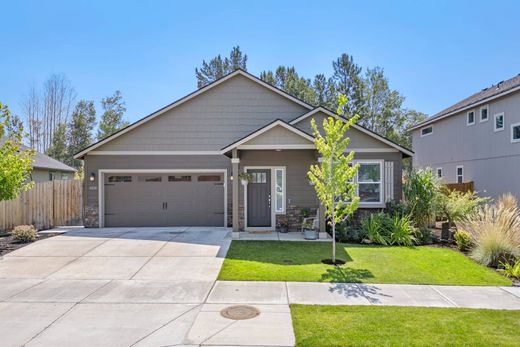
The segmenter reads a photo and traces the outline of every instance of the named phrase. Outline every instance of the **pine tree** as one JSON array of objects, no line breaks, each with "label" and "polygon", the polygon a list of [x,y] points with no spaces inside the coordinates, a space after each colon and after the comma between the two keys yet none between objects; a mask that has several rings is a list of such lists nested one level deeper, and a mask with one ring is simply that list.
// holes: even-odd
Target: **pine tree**
[{"label": "pine tree", "polygon": [[332,63],[334,72],[333,77],[335,84],[337,93],[340,94],[345,95],[347,99],[347,104],[343,106],[344,112],[347,114],[359,114],[360,109],[362,102],[362,91],[363,87],[361,75],[362,68],[354,63],[353,57],[345,53],[344,53]]},{"label": "pine tree", "polygon": [[232,48],[229,57],[223,58],[219,55],[213,58],[208,62],[203,60],[201,69],[196,68],[195,70],[198,88],[201,88],[210,83],[238,69],[242,69],[247,71],[247,60],[248,58],[246,54],[242,53],[239,46],[237,46]]},{"label": "pine tree", "polygon": [[116,91],[113,96],[104,98],[102,100],[102,105],[104,112],[100,121],[97,135],[97,139],[100,140],[105,138],[109,136],[123,128],[127,126],[129,123],[123,119],[124,114],[126,110],[125,104],[122,100],[122,96],[120,91]]},{"label": "pine tree", "polygon": [[90,145],[93,141],[93,130],[96,124],[96,109],[95,111],[94,101],[80,100],[77,104],[72,114],[70,122],[68,125],[68,136],[69,140],[68,145],[68,159],[66,163],[73,166],[78,169],[81,165],[81,161],[73,159],[73,155]]}]

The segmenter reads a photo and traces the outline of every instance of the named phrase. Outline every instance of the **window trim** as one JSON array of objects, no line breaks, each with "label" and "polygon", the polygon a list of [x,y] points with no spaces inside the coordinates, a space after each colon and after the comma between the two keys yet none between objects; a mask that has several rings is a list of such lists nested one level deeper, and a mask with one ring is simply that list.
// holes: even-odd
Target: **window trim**
[{"label": "window trim", "polygon": [[[476,118],[475,115],[475,110],[473,109],[474,110],[467,111],[466,114],[466,126],[470,126],[475,125]],[[473,122],[470,123],[469,120],[470,113],[473,113]]]},{"label": "window trim", "polygon": [[[464,183],[464,167],[463,165],[460,165],[456,166],[456,183],[459,184],[459,182],[458,178],[461,177],[461,181],[460,184]],[[460,176],[458,173],[459,168],[462,169],[462,173]]]},{"label": "window trim", "polygon": [[[440,179],[444,178],[443,177],[443,171],[442,167],[437,167],[436,170],[436,177]],[[439,174],[440,172],[440,176]]]},{"label": "window trim", "polygon": [[[278,168],[274,168],[274,208],[275,214],[285,214],[286,212],[286,172],[285,168],[279,167]],[[277,184],[276,180],[277,178],[277,171],[281,171],[282,173],[282,209],[278,210],[277,202],[276,189]]]},{"label": "window trim", "polygon": [[511,143],[520,143],[520,138],[516,139],[513,138],[514,133],[513,129],[516,127],[520,127],[520,122],[515,123],[511,124],[511,136],[510,134]]},{"label": "window trim", "polygon": [[[505,113],[503,112],[499,112],[501,113],[494,114],[493,118],[494,120],[493,126],[494,130],[494,132],[498,132],[506,130],[505,129]],[[502,116],[503,120],[502,122],[502,126],[501,128],[497,128],[496,125],[496,119],[500,116]]]},{"label": "window trim", "polygon": [[[489,105],[484,105],[479,108],[479,122],[482,123],[489,121],[490,116],[489,113]],[[486,109],[487,111],[487,118],[483,120],[482,117],[482,110],[483,110]]]},{"label": "window trim", "polygon": [[[425,137],[433,134],[433,125],[429,125],[431,126],[427,126],[420,129],[420,135],[421,137]],[[431,128],[431,132],[427,133],[428,134],[423,134],[423,130],[430,128]]]},{"label": "window trim", "polygon": [[[359,207],[375,207],[377,208],[385,206],[384,195],[384,160],[372,159],[366,159],[362,160],[353,160],[352,163],[357,164],[378,164],[380,167],[380,178],[379,182],[364,182],[360,184],[380,184],[380,196],[378,202],[359,202]],[[357,171],[354,182],[357,184],[356,195],[359,196],[359,175]]]}]

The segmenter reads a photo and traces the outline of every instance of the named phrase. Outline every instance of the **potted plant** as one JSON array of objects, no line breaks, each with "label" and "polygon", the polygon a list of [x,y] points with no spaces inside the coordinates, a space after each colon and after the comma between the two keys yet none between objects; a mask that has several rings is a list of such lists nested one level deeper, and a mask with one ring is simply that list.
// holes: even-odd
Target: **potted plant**
[{"label": "potted plant", "polygon": [[239,178],[243,186],[247,185],[250,181],[251,182],[253,177],[252,174],[245,172],[243,172],[239,174]]},{"label": "potted plant", "polygon": [[277,224],[277,228],[280,233],[287,233],[289,228],[289,224],[287,219],[280,219]]}]

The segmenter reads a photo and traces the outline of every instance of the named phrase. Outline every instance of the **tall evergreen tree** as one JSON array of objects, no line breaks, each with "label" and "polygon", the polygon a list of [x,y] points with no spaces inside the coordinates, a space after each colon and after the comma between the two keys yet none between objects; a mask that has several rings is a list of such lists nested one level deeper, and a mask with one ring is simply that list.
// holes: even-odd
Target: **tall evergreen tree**
[{"label": "tall evergreen tree", "polygon": [[68,125],[68,136],[69,140],[68,145],[68,157],[67,164],[74,166],[76,168],[80,168],[82,161],[73,159],[73,155],[88,146],[93,142],[93,130],[96,124],[96,112],[94,104],[94,101],[80,100],[76,105],[71,117],[70,123]]},{"label": "tall evergreen tree", "polygon": [[278,88],[283,90],[291,95],[308,103],[314,105],[316,104],[316,96],[310,80],[300,76],[296,71],[294,67],[279,66],[274,73],[270,71],[264,71],[260,74],[260,78],[266,82]]},{"label": "tall evergreen tree", "polygon": [[333,62],[333,71],[334,69],[333,77],[335,84],[336,92],[339,94],[345,95],[347,99],[347,104],[343,107],[345,114],[360,114],[360,106],[362,103],[362,92],[363,86],[361,76],[362,68],[354,63],[353,57],[343,52],[343,54]]},{"label": "tall evergreen tree", "polygon": [[113,96],[109,97],[103,98],[101,102],[104,111],[100,121],[97,135],[97,139],[100,140],[109,136],[121,129],[127,126],[129,123],[123,119],[124,114],[126,111],[125,103],[122,99],[121,91],[116,91]]},{"label": "tall evergreen tree", "polygon": [[67,128],[65,123],[59,123],[55,129],[53,138],[51,144],[51,146],[47,149],[46,154],[51,157],[61,162],[68,162],[67,137]]},{"label": "tall evergreen tree", "polygon": [[247,55],[242,52],[238,46],[232,48],[229,57],[223,58],[219,55],[213,58],[208,62],[203,60],[201,69],[196,68],[195,70],[198,88],[201,88],[210,83],[240,68],[240,69],[247,70]]}]

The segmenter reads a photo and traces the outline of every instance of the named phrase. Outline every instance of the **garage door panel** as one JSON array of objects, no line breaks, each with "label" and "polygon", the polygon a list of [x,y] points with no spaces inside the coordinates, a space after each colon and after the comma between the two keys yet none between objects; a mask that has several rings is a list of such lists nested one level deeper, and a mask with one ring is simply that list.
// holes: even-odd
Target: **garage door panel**
[{"label": "garage door panel", "polygon": [[[223,174],[217,173],[205,174],[197,173],[177,174],[172,178],[171,174],[116,174],[125,178],[117,177],[108,173],[105,178],[105,226],[222,226],[224,222],[224,193]],[[186,176],[191,176],[188,182]]]}]

